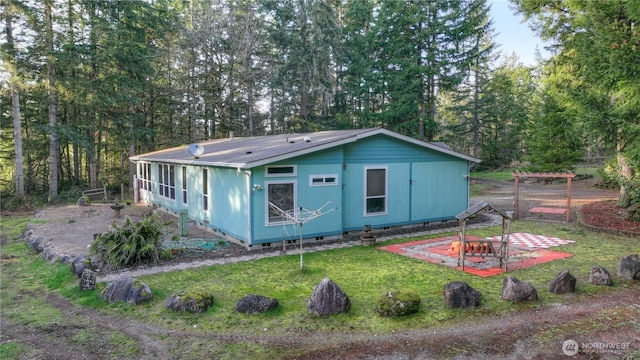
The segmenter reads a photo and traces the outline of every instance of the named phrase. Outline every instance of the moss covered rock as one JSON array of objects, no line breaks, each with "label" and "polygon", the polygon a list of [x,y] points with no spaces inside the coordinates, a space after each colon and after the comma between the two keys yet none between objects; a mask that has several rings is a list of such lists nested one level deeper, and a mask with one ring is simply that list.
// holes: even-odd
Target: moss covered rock
[{"label": "moss covered rock", "polygon": [[186,311],[194,313],[198,313],[206,311],[214,302],[214,298],[213,294],[204,291],[193,290],[189,291],[180,291],[171,296],[165,303],[166,308],[178,311]]},{"label": "moss covered rock", "polygon": [[418,312],[420,306],[421,300],[419,295],[413,291],[401,290],[396,291],[388,291],[381,295],[377,303],[377,312],[382,316],[403,316]]}]

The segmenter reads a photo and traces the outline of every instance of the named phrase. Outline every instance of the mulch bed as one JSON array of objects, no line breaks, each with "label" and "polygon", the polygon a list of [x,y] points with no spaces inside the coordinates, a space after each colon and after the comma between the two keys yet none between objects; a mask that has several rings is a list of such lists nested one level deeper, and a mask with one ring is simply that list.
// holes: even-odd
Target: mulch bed
[{"label": "mulch bed", "polygon": [[578,220],[580,224],[592,230],[628,236],[640,236],[640,222],[629,220],[626,209],[618,207],[614,201],[602,201],[583,205],[578,212]]}]

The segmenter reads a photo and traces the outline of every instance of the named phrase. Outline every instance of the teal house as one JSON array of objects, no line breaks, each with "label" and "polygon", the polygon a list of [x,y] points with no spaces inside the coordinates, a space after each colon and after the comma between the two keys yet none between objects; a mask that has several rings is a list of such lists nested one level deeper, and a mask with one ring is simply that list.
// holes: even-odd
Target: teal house
[{"label": "teal house", "polygon": [[375,228],[407,227],[452,220],[469,205],[469,166],[480,160],[451,150],[446,145],[421,141],[380,128],[367,129],[324,131],[315,133],[224,138],[130,157],[137,169],[135,188],[138,201],[151,203],[187,218],[221,236],[250,248],[274,246],[283,242],[294,242],[300,238],[300,228],[294,221],[313,210],[323,214],[303,225],[303,242],[339,239],[342,235],[361,231],[366,224]]}]

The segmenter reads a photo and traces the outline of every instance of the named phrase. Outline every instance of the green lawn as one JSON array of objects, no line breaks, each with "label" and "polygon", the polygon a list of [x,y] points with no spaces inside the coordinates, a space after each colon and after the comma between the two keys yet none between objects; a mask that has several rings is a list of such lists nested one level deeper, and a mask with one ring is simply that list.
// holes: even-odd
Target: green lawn
[{"label": "green lawn", "polygon": [[[502,282],[506,275],[482,278],[450,268],[417,260],[369,247],[360,246],[304,254],[304,269],[299,270],[299,258],[297,254],[224,265],[217,265],[140,277],[154,292],[154,301],[138,306],[121,303],[107,303],[98,298],[98,291],[80,292],[77,281],[67,265],[47,263],[19,240],[9,236],[2,248],[3,257],[12,259],[3,263],[0,290],[1,314],[15,323],[43,328],[58,326],[72,320],[62,318],[57,310],[40,297],[25,301],[24,294],[44,291],[59,293],[77,304],[123,318],[135,319],[169,329],[226,334],[265,334],[278,337],[320,334],[332,332],[378,334],[466,322],[480,314],[502,314],[563,301],[566,296],[553,294],[548,291],[549,282],[561,271],[567,269],[577,278],[577,292],[570,297],[586,297],[624,287],[637,285],[615,278],[614,287],[596,287],[588,283],[589,270],[596,264],[605,267],[613,274],[620,258],[637,250],[637,239],[602,234],[585,231],[570,224],[559,224],[518,221],[512,224],[512,232],[525,232],[576,240],[574,244],[562,246],[555,249],[575,254],[569,258],[510,272],[511,276],[530,282],[537,288],[540,301],[517,304],[500,300]],[[349,296],[353,305],[349,313],[321,318],[309,314],[306,307],[313,288],[325,277],[332,278]],[[420,313],[400,318],[381,318],[376,312],[376,300],[383,292],[395,289],[413,290],[420,295],[422,303]],[[202,314],[179,313],[165,308],[165,302],[175,291],[199,289],[214,293],[215,305]],[[443,286],[452,281],[464,281],[484,294],[481,308],[468,310],[446,309],[443,298]],[[279,309],[263,314],[245,315],[234,311],[237,300],[250,293],[276,298],[280,303]],[[257,344],[237,343],[221,349],[206,350],[208,354],[236,354],[258,358],[278,357],[278,349],[265,350]],[[0,354],[24,354],[29,351],[9,343],[0,345]],[[470,231],[469,234],[483,237],[500,234],[498,226]],[[381,245],[419,240],[411,237],[377,244]],[[76,340],[80,342],[90,338],[90,334],[78,333]],[[125,352],[137,353],[133,343]],[[432,237],[446,236],[453,233],[443,233]]]},{"label": "green lawn", "polygon": [[471,178],[485,179],[489,180],[502,181],[509,181],[514,179],[512,175],[513,170],[509,170],[497,171],[490,171],[472,172],[470,175]]},{"label": "green lawn", "polygon": [[[97,302],[95,293],[79,293],[76,282],[63,284],[64,293],[76,302],[156,323],[178,329],[198,324],[198,329],[220,332],[263,332],[266,328],[272,333],[292,333],[317,330],[327,331],[347,329],[358,332],[385,332],[418,327],[435,326],[445,320],[463,320],[474,311],[446,309],[442,293],[445,283],[462,280],[483,293],[484,299],[480,312],[507,312],[519,307],[539,306],[535,303],[515,305],[500,300],[501,285],[505,275],[482,278],[453,269],[390,253],[371,247],[356,247],[304,254],[304,269],[299,270],[299,258],[296,254],[233,264],[212,266],[141,277],[153,290],[156,299],[131,313],[132,306]],[[603,266],[613,273],[618,260],[637,245],[637,240],[587,232],[569,226],[523,222],[513,224],[513,230],[576,240],[575,244],[558,247],[558,250],[573,253],[573,257],[508,273],[519,279],[531,282],[537,289],[542,302],[555,302],[559,297],[548,292],[548,283],[561,271],[567,269],[578,278],[578,296],[611,290],[589,285],[588,278],[591,267],[597,264]],[[352,307],[350,313],[319,319],[307,313],[306,301],[315,286],[325,277],[332,279],[350,296]],[[419,314],[399,319],[382,318],[376,314],[376,299],[383,292],[395,289],[410,289],[421,295],[422,310]],[[214,293],[216,305],[204,314],[196,315],[176,313],[163,307],[165,300],[174,292],[194,288]],[[263,295],[279,299],[280,309],[265,314],[248,316],[234,312],[237,300],[250,293]],[[500,234],[497,227],[470,231],[471,235],[486,236]],[[394,243],[417,239],[393,240]]]}]

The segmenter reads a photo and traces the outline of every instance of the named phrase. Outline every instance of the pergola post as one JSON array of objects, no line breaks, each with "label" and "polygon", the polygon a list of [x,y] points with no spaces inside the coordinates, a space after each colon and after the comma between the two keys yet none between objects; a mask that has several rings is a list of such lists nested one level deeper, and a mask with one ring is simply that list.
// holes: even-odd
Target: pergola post
[{"label": "pergola post", "polygon": [[570,222],[571,210],[571,192],[572,177],[568,177],[567,180],[567,208],[566,221],[569,222]]},{"label": "pergola post", "polygon": [[519,176],[515,176],[515,190],[514,209],[514,219],[519,219],[519,180],[520,180]]}]

